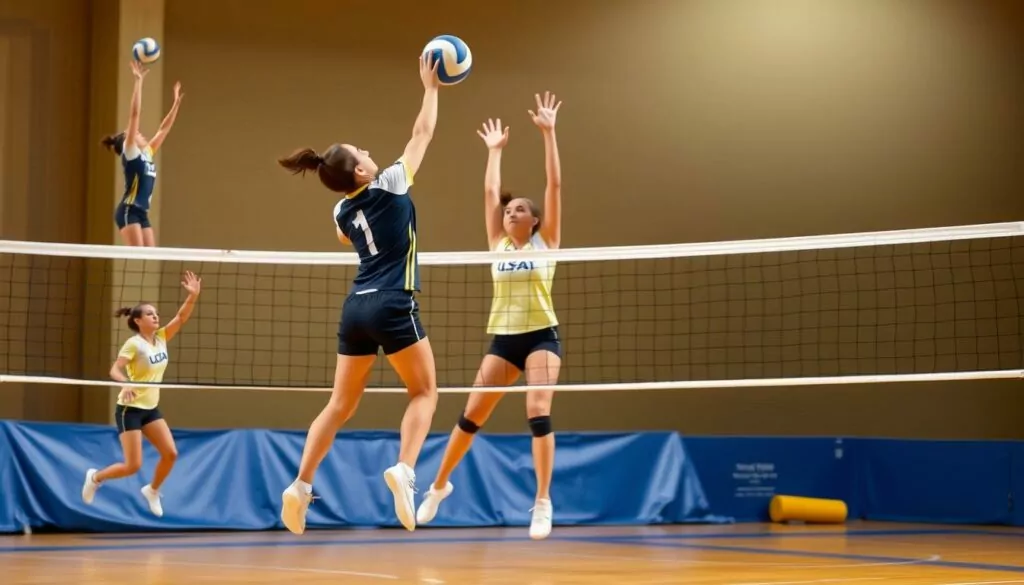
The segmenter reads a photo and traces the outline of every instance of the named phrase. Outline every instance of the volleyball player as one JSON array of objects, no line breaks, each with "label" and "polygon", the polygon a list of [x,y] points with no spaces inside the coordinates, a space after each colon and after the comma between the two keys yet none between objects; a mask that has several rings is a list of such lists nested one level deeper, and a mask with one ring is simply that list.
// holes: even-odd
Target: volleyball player
[{"label": "volleyball player", "polygon": [[[160,456],[151,482],[142,488],[141,492],[153,514],[160,517],[163,513],[159,490],[175,464],[177,452],[172,434],[158,407],[159,387],[141,388],[126,387],[120,391],[115,409],[115,417],[125,462],[113,464],[99,471],[94,468],[87,470],[81,496],[86,504],[91,504],[98,489],[106,481],[134,475],[140,470],[142,462],[142,437],[144,436],[154,445]],[[135,334],[124,343],[110,371],[111,378],[120,382],[161,382],[169,360],[167,345],[189,319],[200,291],[201,280],[191,272],[186,272],[182,284],[188,295],[173,319],[162,328],[156,308],[148,304],[139,304],[132,308],[123,307],[114,314],[118,318],[127,317],[127,325]]]},{"label": "volleyball player", "polygon": [[[508,141],[508,128],[501,129],[501,121],[489,120],[478,133],[489,150],[484,182],[485,222],[490,249],[509,253],[508,260],[496,261],[492,267],[494,293],[487,332],[494,336],[488,353],[484,356],[474,386],[505,386],[513,384],[523,372],[528,385],[552,385],[557,383],[561,362],[561,347],[551,293],[555,262],[548,260],[516,260],[515,255],[518,250],[556,249],[560,246],[561,226],[561,171],[555,132],[556,115],[561,103],[547,91],[544,96],[536,95],[537,111],[528,112],[541,131],[545,145],[546,189],[544,222],[535,203],[526,198],[514,198],[501,191],[500,165],[502,150]],[[526,407],[529,427],[533,436],[532,445],[537,488],[529,535],[535,539],[547,538],[551,530],[553,509],[550,495],[555,445],[550,417],[553,390],[533,390],[526,393]],[[424,525],[434,519],[440,502],[454,491],[448,477],[471,447],[475,434],[485,423],[504,394],[477,392],[471,394],[464,412],[452,432],[437,477],[417,510],[417,521]]]},{"label": "volleyball player", "polygon": [[438,87],[437,64],[420,57],[419,71],[424,90],[421,108],[402,156],[390,166],[380,171],[367,152],[349,144],[334,144],[322,154],[305,148],[278,162],[292,172],[316,171],[325,188],[343,195],[333,212],[337,236],[343,244],[355,246],[360,262],[354,282],[343,305],[339,326],[337,360],[332,397],[310,427],[296,480],[284,491],[280,518],[289,531],[300,534],[304,532],[315,472],[331,447],[336,433],[356,410],[379,349],[383,351],[405,385],[410,399],[401,424],[401,441],[398,462],[384,472],[384,478],[393,495],[396,514],[403,526],[410,531],[415,529],[414,491],[415,465],[428,432],[437,401],[435,364],[431,346],[420,320],[415,292],[420,291],[415,207],[409,192],[433,135],[437,119]]},{"label": "volleyball player", "polygon": [[135,79],[127,128],[121,133],[105,137],[102,142],[105,147],[120,157],[125,177],[125,191],[115,211],[114,218],[124,244],[130,246],[155,246],[155,234],[148,217],[156,176],[156,168],[153,158],[173,126],[183,97],[180,82],[174,85],[174,103],[151,140],[147,140],[139,130],[141,110],[141,95],[143,79],[148,72],[139,62],[132,60],[131,67]]}]

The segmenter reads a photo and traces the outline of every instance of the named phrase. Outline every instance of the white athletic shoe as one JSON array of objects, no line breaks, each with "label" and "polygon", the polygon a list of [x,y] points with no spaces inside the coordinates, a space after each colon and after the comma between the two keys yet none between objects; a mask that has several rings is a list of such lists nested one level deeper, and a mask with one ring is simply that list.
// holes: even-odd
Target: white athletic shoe
[{"label": "white athletic shoe", "polygon": [[426,494],[417,511],[416,520],[418,524],[427,524],[434,519],[437,513],[440,503],[453,492],[453,484],[447,481],[445,486],[441,491],[436,490],[432,485]]},{"label": "white athletic shoe", "polygon": [[295,482],[286,489],[282,495],[282,506],[280,516],[282,521],[287,529],[294,534],[303,534],[305,530],[307,510],[313,499],[312,493],[306,493],[304,489]]},{"label": "white athletic shoe", "polygon": [[150,485],[146,485],[141,490],[142,495],[147,501],[151,512],[158,517],[163,517],[163,512],[162,505],[160,501],[162,495],[157,491],[153,489]]},{"label": "white athletic shoe", "polygon": [[532,518],[529,533],[531,539],[538,540],[544,539],[550,534],[552,527],[552,522],[553,508],[550,499],[538,499],[532,511]]},{"label": "white athletic shoe", "polygon": [[95,482],[94,478],[98,470],[93,468],[87,470],[82,489],[82,500],[88,505],[92,505],[96,492],[100,488],[100,484]]},{"label": "white athletic shoe", "polygon": [[401,462],[387,469],[384,474],[384,478],[394,497],[395,511],[398,518],[404,527],[410,531],[415,531],[416,523],[414,498],[415,486],[415,472],[408,466]]}]

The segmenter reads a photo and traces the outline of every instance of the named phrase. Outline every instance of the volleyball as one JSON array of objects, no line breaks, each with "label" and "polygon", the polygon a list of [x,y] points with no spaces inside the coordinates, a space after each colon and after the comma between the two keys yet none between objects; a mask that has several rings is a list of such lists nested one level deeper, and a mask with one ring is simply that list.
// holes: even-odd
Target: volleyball
[{"label": "volleyball", "polygon": [[133,45],[132,52],[133,58],[137,61],[144,64],[149,64],[158,60],[161,54],[160,47],[155,39],[146,37],[139,40]]},{"label": "volleyball", "polygon": [[458,37],[451,35],[439,35],[427,43],[423,50],[424,55],[429,53],[435,61],[439,61],[438,70],[438,77],[441,85],[453,85],[461,82],[470,74],[472,67],[472,54],[467,44]]}]

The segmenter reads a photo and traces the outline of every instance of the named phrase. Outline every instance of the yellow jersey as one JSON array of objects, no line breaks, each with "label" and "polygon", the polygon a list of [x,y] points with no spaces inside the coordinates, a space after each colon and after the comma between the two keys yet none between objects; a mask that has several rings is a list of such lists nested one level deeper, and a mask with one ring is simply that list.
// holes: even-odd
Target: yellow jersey
[{"label": "yellow jersey", "polygon": [[[129,380],[133,382],[148,382],[161,383],[168,363],[168,356],[165,330],[162,328],[156,331],[152,345],[140,335],[135,335],[126,341],[119,352],[118,357],[129,359],[126,370]],[[135,394],[135,400],[130,403],[125,403],[119,398],[117,404],[142,409],[151,410],[157,407],[159,400],[159,388],[134,388]]]},{"label": "yellow jersey", "polygon": [[[510,238],[506,236],[499,241],[494,250],[510,252],[510,259],[497,261],[492,264],[492,276],[494,293],[487,332],[493,335],[515,335],[557,326],[558,322],[554,309],[551,292],[556,262],[552,260],[518,260],[514,258],[516,250]],[[535,233],[522,250],[542,250],[548,248],[540,235]]]}]

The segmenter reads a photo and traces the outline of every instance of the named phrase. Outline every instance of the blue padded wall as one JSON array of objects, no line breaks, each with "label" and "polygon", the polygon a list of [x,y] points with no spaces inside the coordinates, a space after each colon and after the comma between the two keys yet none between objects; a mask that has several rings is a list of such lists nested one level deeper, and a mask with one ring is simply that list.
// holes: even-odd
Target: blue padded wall
[{"label": "blue padded wall", "polygon": [[[556,525],[703,523],[765,521],[771,495],[784,494],[844,499],[853,518],[900,521],[1024,525],[1024,443],[818,438],[685,437],[669,432],[634,433],[559,433],[553,492]],[[116,430],[105,426],[0,421],[0,532],[18,532],[25,526],[73,531],[240,530],[278,529],[280,493],[294,478],[306,432],[255,430],[174,431],[181,457],[163,490],[165,517],[152,517],[139,491],[151,475],[158,455],[146,443],[143,470],[138,476],[106,483],[99,491],[94,506],[84,506],[79,495],[86,468],[103,466],[121,457]],[[452,478],[456,488],[431,526],[520,526],[528,524],[535,486],[529,435],[481,435]],[[309,527],[399,526],[381,473],[398,458],[398,434],[390,431],[341,432],[317,476]],[[441,460],[447,433],[430,436],[417,468],[419,492],[426,491]]]}]

